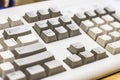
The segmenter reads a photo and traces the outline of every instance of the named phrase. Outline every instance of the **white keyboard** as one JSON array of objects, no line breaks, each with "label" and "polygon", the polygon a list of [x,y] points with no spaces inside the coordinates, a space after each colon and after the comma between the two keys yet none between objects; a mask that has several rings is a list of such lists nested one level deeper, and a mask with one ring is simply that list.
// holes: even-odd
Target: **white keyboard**
[{"label": "white keyboard", "polygon": [[112,0],[97,0],[84,0],[54,0],[52,1],[47,1],[30,4],[22,6],[15,7],[2,10],[0,10],[0,80],[96,80],[116,72],[120,71],[120,32],[120,19],[119,2]]}]

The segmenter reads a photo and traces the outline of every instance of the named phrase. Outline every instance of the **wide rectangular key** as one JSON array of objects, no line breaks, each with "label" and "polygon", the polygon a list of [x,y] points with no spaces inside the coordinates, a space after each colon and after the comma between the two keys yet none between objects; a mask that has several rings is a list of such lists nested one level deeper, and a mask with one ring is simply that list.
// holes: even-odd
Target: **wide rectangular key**
[{"label": "wide rectangular key", "polygon": [[0,19],[0,30],[7,28],[11,27],[9,26],[9,22],[8,21],[4,19]]},{"label": "wide rectangular key", "polygon": [[20,25],[22,26],[18,26],[10,28],[5,29],[3,34],[6,40],[7,39],[12,38],[17,39],[18,36],[26,35],[31,33],[31,29],[30,26],[24,25]]},{"label": "wide rectangular key", "polygon": [[22,71],[18,70],[18,71],[13,72],[6,75],[5,80],[27,80],[26,77],[26,76]]},{"label": "wide rectangular key", "polygon": [[20,47],[14,49],[13,52],[16,58],[19,58],[28,56],[38,53],[45,51],[46,51],[46,48],[43,44],[39,43],[35,43],[33,44]]},{"label": "wide rectangular key", "polygon": [[46,51],[44,52],[40,52],[42,53],[35,54],[31,56],[26,57],[18,59],[17,58],[14,62],[14,65],[16,70],[25,70],[25,68],[38,64],[42,64],[49,61],[54,60],[54,58],[53,54],[49,53],[51,52]]}]

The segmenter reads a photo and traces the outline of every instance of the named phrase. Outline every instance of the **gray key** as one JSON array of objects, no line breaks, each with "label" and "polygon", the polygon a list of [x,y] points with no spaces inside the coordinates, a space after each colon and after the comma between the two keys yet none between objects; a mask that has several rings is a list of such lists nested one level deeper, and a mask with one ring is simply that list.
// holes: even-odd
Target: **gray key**
[{"label": "gray key", "polygon": [[95,48],[90,51],[95,55],[95,59],[98,60],[102,59],[106,57],[107,57],[107,55],[105,50],[99,47]]},{"label": "gray key", "polygon": [[45,51],[46,51],[46,47],[42,44],[39,42],[37,43],[35,43],[30,45],[19,47],[14,49],[13,52],[16,58],[20,58],[32,55]]},{"label": "gray key", "polygon": [[74,21],[79,25],[80,25],[81,21],[86,20],[87,17],[85,17],[87,16],[82,13],[76,13],[73,18]]},{"label": "gray key", "polygon": [[79,28],[76,24],[70,24],[66,26],[67,31],[68,29],[69,35],[70,37],[80,35],[81,34]]},{"label": "gray key", "polygon": [[73,54],[79,54],[77,53],[81,52],[85,51],[85,49],[84,45],[78,42],[71,44],[69,48],[67,49]]},{"label": "gray key", "polygon": [[49,7],[50,16],[53,17],[61,16],[62,15],[58,7],[51,7],[50,9]]},{"label": "gray key", "polygon": [[95,9],[95,13],[100,16],[102,16],[106,14],[106,11],[104,9],[98,8],[100,9]]},{"label": "gray key", "polygon": [[111,15],[113,16],[113,18],[119,22],[120,22],[120,14],[116,13]]},{"label": "gray key", "polygon": [[46,70],[46,72],[48,76],[52,75],[65,71],[64,67],[62,65],[59,61],[55,60],[54,60],[44,63],[44,67]]},{"label": "gray key", "polygon": [[42,39],[47,43],[52,42],[57,40],[56,34],[50,29],[42,31],[41,36]]},{"label": "gray key", "polygon": [[34,66],[26,68],[25,72],[28,80],[35,80],[40,79],[46,77],[46,73],[44,68],[42,66],[38,65],[34,65]]},{"label": "gray key", "polygon": [[82,58],[83,62],[83,64],[85,64],[95,61],[95,59],[94,54],[88,51],[83,51],[85,52],[80,52],[78,55]]},{"label": "gray key", "polygon": [[57,34],[57,39],[59,40],[64,39],[69,37],[68,31],[62,26],[58,27],[56,27],[55,30],[56,36]]},{"label": "gray key", "polygon": [[113,7],[109,6],[105,7],[104,9],[107,13],[111,14],[115,13],[115,11]]},{"label": "gray key", "polygon": [[33,27],[38,34],[40,35],[43,30],[45,30],[49,29],[48,24],[47,25],[46,21],[39,21],[38,23],[37,21]]},{"label": "gray key", "polygon": [[64,60],[66,64],[70,66],[71,68],[75,68],[81,66],[82,64],[82,60],[78,55],[74,54],[74,55],[69,56]]},{"label": "gray key", "polygon": [[50,15],[48,9],[41,9],[37,11],[38,16],[40,20],[42,20],[50,18]]},{"label": "gray key", "polygon": [[38,64],[42,64],[48,61],[53,60],[54,60],[54,58],[53,54],[49,53],[51,52],[46,51],[44,52],[40,52],[42,53],[35,54],[31,56],[26,57],[14,60],[14,65],[17,71],[18,70],[23,70],[24,72],[25,68]]},{"label": "gray key", "polygon": [[7,39],[12,38],[17,39],[18,36],[26,35],[31,33],[31,29],[30,26],[24,25],[20,25],[22,26],[18,26],[10,28],[5,29],[3,34],[6,40]]},{"label": "gray key", "polygon": [[53,28],[60,26],[60,23],[57,18],[52,18],[48,20],[47,23],[51,28],[51,29],[55,29]]},{"label": "gray key", "polygon": [[24,16],[25,20],[30,23],[35,22],[39,20],[38,17],[37,13],[35,12],[29,11],[31,12],[26,12]]},{"label": "gray key", "polygon": [[25,74],[23,72],[19,70],[20,71],[16,71],[8,74],[7,75],[5,79],[6,80],[27,80]]},{"label": "gray key", "polygon": [[97,15],[94,11],[90,10],[88,12],[87,10],[84,14],[90,19],[96,17]]},{"label": "gray key", "polygon": [[66,26],[68,24],[72,23],[72,21],[70,17],[66,16],[61,16],[59,19],[60,23],[64,26]]}]

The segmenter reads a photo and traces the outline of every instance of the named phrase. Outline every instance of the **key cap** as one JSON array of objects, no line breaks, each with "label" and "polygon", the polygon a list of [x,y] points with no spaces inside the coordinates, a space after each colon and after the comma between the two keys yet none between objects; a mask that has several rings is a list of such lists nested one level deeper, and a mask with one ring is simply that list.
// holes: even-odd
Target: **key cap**
[{"label": "key cap", "polygon": [[95,56],[95,60],[99,60],[107,57],[106,51],[102,48],[98,47],[91,50],[91,51],[94,55]]},{"label": "key cap", "polygon": [[75,24],[68,24],[65,28],[68,30],[70,38],[71,37],[76,36],[81,34],[79,28],[80,27]]},{"label": "key cap", "polygon": [[94,23],[93,22],[89,20],[84,20],[86,21],[82,21],[80,27],[87,33],[90,28],[94,27]]},{"label": "key cap", "polygon": [[106,11],[104,9],[100,8],[96,9],[95,8],[95,12],[98,16],[102,16],[106,14]]},{"label": "key cap", "polygon": [[0,76],[2,76],[3,78],[7,75],[6,74],[16,71],[14,69],[14,67],[10,62],[6,62],[1,64],[0,65]]},{"label": "key cap", "polygon": [[20,47],[14,49],[13,52],[16,58],[19,58],[28,56],[36,54],[41,52],[46,51],[46,48],[43,44],[39,43],[36,43],[32,44]]},{"label": "key cap", "polygon": [[113,41],[115,41],[120,40],[120,33],[116,31],[112,31],[114,32],[110,32],[108,35],[112,37]]},{"label": "key cap", "polygon": [[113,29],[117,31],[118,30],[120,30],[120,23],[116,21],[109,24],[113,27]]},{"label": "key cap", "polygon": [[4,40],[3,43],[4,41],[3,46],[6,51],[7,50],[12,50],[17,47],[19,46],[17,42],[12,38],[10,39]]},{"label": "key cap", "polygon": [[42,20],[50,18],[50,15],[48,9],[39,9],[37,12],[39,19]]},{"label": "key cap", "polygon": [[96,27],[92,28],[90,28],[88,32],[88,34],[92,39],[96,40],[97,37],[103,34],[103,32],[100,28]]},{"label": "key cap", "polygon": [[109,35],[103,34],[105,35],[98,36],[97,40],[95,41],[97,42],[103,47],[104,47],[109,43],[113,41],[111,37]]},{"label": "key cap", "polygon": [[112,16],[108,15],[105,15],[101,17],[106,23],[109,23],[114,21],[114,18]]},{"label": "key cap", "polygon": [[47,43],[49,43],[57,40],[56,34],[50,29],[42,31],[41,36],[42,39]]},{"label": "key cap", "polygon": [[7,74],[6,79],[7,80],[27,80],[25,74],[21,71],[20,70]]},{"label": "key cap", "polygon": [[84,14],[90,19],[96,17],[97,15],[94,11],[90,10],[88,12],[87,10]]},{"label": "key cap", "polygon": [[95,59],[94,54],[88,51],[83,51],[85,52],[80,52],[78,55],[82,58],[83,62],[82,64],[86,64],[94,61]]},{"label": "key cap", "polygon": [[104,20],[99,17],[95,17],[97,18],[93,18],[92,20],[96,26],[99,26],[105,23]]},{"label": "key cap", "polygon": [[26,12],[24,16],[25,20],[29,23],[35,22],[39,20],[38,17],[37,13],[33,11],[29,11],[31,12]]},{"label": "key cap", "polygon": [[120,44],[120,40],[118,41],[107,44],[106,48],[110,53],[115,54],[120,53],[120,45],[117,44]]},{"label": "key cap", "polygon": [[103,32],[104,34],[108,34],[108,33],[113,31],[113,29],[110,25],[106,24],[102,25],[101,24],[100,28]]},{"label": "key cap", "polygon": [[62,26],[58,27],[56,27],[55,30],[56,36],[57,34],[57,39],[59,40],[64,39],[69,37],[68,31]]},{"label": "key cap", "polygon": [[51,52],[46,51],[44,52],[38,53],[31,56],[26,57],[14,60],[14,65],[16,70],[23,70],[24,72],[25,68],[35,65],[40,64],[42,64],[51,60],[54,60],[54,58],[53,54],[49,53]]},{"label": "key cap", "polygon": [[8,17],[8,21],[11,27],[22,25],[23,25],[23,23],[20,18],[20,17],[17,16],[17,15],[13,15]]},{"label": "key cap", "polygon": [[3,33],[3,34],[5,38],[5,39],[14,38],[16,40],[18,36],[26,35],[31,33],[31,28],[30,27],[26,25],[21,25],[23,26],[19,26],[5,29]]},{"label": "key cap", "polygon": [[85,17],[87,16],[82,13],[76,13],[73,18],[74,22],[75,21],[79,26],[80,24],[84,19],[85,21],[87,17]]},{"label": "key cap", "polygon": [[70,66],[71,68],[75,68],[81,66],[82,64],[82,60],[78,55],[74,54],[70,56],[69,56],[64,60],[66,64]]},{"label": "key cap", "polygon": [[13,62],[15,58],[13,54],[10,50],[8,50],[6,51],[0,52],[0,63],[6,62],[10,61],[9,62],[13,63]]},{"label": "key cap", "polygon": [[3,43],[4,37],[2,33],[0,33],[0,43]]},{"label": "key cap", "polygon": [[50,17],[54,17],[61,16],[62,15],[59,8],[57,7],[51,7],[50,9],[49,7]]},{"label": "key cap", "polygon": [[1,42],[0,47],[0,52],[3,51],[4,51],[4,48]]},{"label": "key cap", "polygon": [[1,18],[0,21],[0,30],[7,28],[9,28],[9,24],[7,20]]},{"label": "key cap", "polygon": [[79,54],[77,53],[81,52],[85,51],[85,49],[84,45],[79,42],[78,42],[71,44],[68,48],[68,50],[73,54]]},{"label": "key cap", "polygon": [[51,28],[51,29],[55,29],[53,28],[60,26],[60,23],[57,18],[52,18],[47,21],[48,26],[52,27]]},{"label": "key cap", "polygon": [[63,72],[64,71],[65,71],[64,67],[62,65],[59,61],[55,60],[54,60],[44,63],[44,67],[46,70],[46,72],[48,76],[52,75]]},{"label": "key cap", "polygon": [[108,6],[103,9],[108,13],[111,14],[115,13],[115,11],[113,7],[112,6]]},{"label": "key cap", "polygon": [[37,36],[34,34],[27,34],[29,35],[19,36],[17,39],[18,44],[20,44],[20,46],[31,45],[29,44],[37,43],[39,41]]},{"label": "key cap", "polygon": [[72,22],[71,18],[67,16],[61,16],[59,19],[60,23],[64,26],[68,25],[66,24],[71,24]]},{"label": "key cap", "polygon": [[119,22],[120,22],[120,16],[117,12],[116,14],[112,14],[113,18]]},{"label": "key cap", "polygon": [[46,77],[46,73],[44,68],[42,66],[38,65],[34,65],[34,66],[26,68],[25,72],[28,80],[35,80],[40,79]]}]

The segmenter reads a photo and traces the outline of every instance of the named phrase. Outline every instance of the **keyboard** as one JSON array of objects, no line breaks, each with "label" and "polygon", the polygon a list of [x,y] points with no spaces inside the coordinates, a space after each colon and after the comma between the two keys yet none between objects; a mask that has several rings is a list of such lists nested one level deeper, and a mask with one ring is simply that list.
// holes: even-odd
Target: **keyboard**
[{"label": "keyboard", "polygon": [[45,1],[16,7],[0,10],[0,80],[96,80],[114,73],[120,71],[120,32],[120,21],[119,8],[118,5],[120,4],[113,0],[109,0],[109,2],[106,0],[91,0],[76,0],[72,1],[66,0],[54,0],[52,1]]}]

